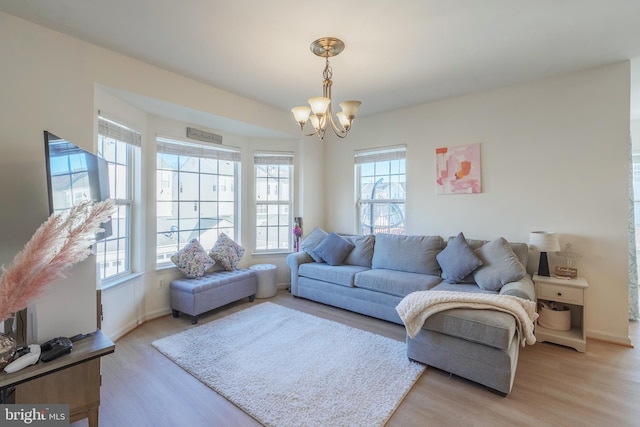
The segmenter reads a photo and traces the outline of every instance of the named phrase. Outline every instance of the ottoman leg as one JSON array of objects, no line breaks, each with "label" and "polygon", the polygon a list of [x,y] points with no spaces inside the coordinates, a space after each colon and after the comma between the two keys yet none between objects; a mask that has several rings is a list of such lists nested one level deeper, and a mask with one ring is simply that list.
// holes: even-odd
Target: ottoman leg
[{"label": "ottoman leg", "polygon": [[255,295],[252,295],[247,298],[249,298],[249,302],[253,302],[255,299]]},{"label": "ottoman leg", "polygon": [[198,316],[192,316],[191,323],[193,325],[197,324],[198,322]]},{"label": "ottoman leg", "polygon": [[172,315],[174,318],[178,318],[179,316],[179,311],[174,309],[172,309]]}]

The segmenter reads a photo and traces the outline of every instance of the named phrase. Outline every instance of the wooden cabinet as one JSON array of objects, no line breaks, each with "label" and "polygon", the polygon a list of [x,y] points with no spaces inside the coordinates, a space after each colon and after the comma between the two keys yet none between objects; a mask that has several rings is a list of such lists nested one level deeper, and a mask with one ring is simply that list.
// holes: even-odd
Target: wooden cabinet
[{"label": "wooden cabinet", "polygon": [[[75,343],[71,353],[47,363],[40,362],[15,373],[0,375],[0,386],[3,396],[12,396],[12,403],[21,404],[68,404],[70,423],[88,417],[89,427],[98,427],[98,410],[100,402],[100,388],[101,382],[100,357],[115,351],[115,344],[98,329],[95,333]],[[14,393],[9,392],[13,387]]]}]

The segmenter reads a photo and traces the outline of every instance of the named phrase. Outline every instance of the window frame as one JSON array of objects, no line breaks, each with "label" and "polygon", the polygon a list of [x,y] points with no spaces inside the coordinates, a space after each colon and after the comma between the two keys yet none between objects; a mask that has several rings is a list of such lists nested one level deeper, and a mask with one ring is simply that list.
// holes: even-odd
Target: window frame
[{"label": "window frame", "polygon": [[[99,241],[95,243],[96,262],[100,277],[103,284],[116,282],[133,273],[133,265],[134,255],[132,251],[132,246],[134,205],[134,188],[135,170],[137,162],[137,154],[141,145],[141,134],[135,130],[103,116],[98,116],[98,155],[107,161],[110,173],[109,177],[110,197],[115,201],[117,213],[112,216],[112,221],[118,219],[120,211],[124,210],[125,222],[112,224],[113,234],[105,239]],[[110,242],[115,242],[117,255],[122,247],[124,253],[123,257],[118,256],[108,263],[116,262],[116,274],[104,275],[109,267],[105,262],[108,257],[107,247]],[[118,167],[124,167],[126,181],[124,185],[125,198],[117,197],[121,193],[117,174],[111,173]],[[107,138],[117,144],[114,153],[115,159],[105,158]],[[125,150],[124,164],[117,151],[120,144]],[[120,267],[123,262],[125,267]]]},{"label": "window frame", "polygon": [[[264,152],[254,152],[254,204],[255,208],[254,217],[255,224],[254,253],[259,254],[288,253],[293,251],[293,238],[294,184],[294,152]],[[271,199],[271,186],[267,185],[266,192],[267,200],[259,199],[259,174],[257,170],[261,167],[278,167],[277,199]],[[274,228],[278,229],[278,233],[283,232],[286,236],[286,247],[280,244],[285,241],[278,237],[278,246],[274,248],[269,248],[269,230]],[[288,170],[288,190],[286,194],[286,199],[281,199],[281,169],[284,165]],[[276,206],[278,222],[276,225],[269,224],[269,210],[270,206]],[[266,207],[266,225],[260,225],[259,215]],[[259,239],[262,234],[261,229],[266,230],[266,246],[259,244]],[[285,225],[278,221],[283,217],[280,212],[283,207],[287,209]]]},{"label": "window frame", "polygon": [[[383,147],[375,149],[356,151],[354,157],[356,221],[356,229],[358,234],[375,234],[379,233],[406,234],[406,146],[397,146]],[[369,211],[375,205],[382,206],[389,205],[388,211],[395,206],[394,210],[396,215],[402,215],[401,227],[390,225],[386,227],[377,227],[373,224],[364,224],[363,220],[365,205],[370,205]],[[394,197],[376,198],[375,193],[377,184],[383,182],[386,176],[389,182],[389,192],[391,192],[391,185],[395,182],[402,187],[403,198]],[[373,165],[374,173],[366,176],[371,178],[373,187],[371,191],[372,197],[363,197],[362,193],[363,187],[363,173],[364,165]],[[375,169],[377,164],[389,161],[388,173],[378,173]],[[392,161],[403,161],[397,172],[390,171]],[[403,177],[398,182],[391,177]],[[368,233],[364,228],[369,228]],[[401,205],[399,211],[397,205]]]},{"label": "window frame", "polygon": [[[174,137],[168,137],[157,135],[156,140],[156,207],[155,254],[155,264],[157,269],[172,266],[171,255],[181,249],[193,238],[197,238],[208,253],[222,231],[230,238],[238,242],[240,230],[240,199],[239,184],[241,177],[241,167],[240,150],[227,146],[214,146],[210,144],[190,141]],[[220,226],[220,222],[216,226],[208,227],[202,226],[203,203],[215,207],[216,216],[213,220],[220,221],[220,204],[232,203],[232,212],[233,222],[230,227]],[[186,178],[197,174],[197,199],[186,198],[182,200],[179,197],[181,186]],[[169,202],[171,211],[177,208],[177,213],[169,217],[175,224],[168,229],[160,228],[158,224],[162,209],[160,204]],[[178,187],[178,198],[159,199],[161,189],[158,184],[165,181],[167,173],[178,175],[168,179],[169,185]],[[203,179],[217,177],[211,183],[211,192],[216,194],[216,199],[203,199]],[[178,169],[168,168],[160,168],[161,155],[175,156]],[[198,211],[198,219],[181,216],[180,210],[193,202],[194,210]],[[223,188],[227,188],[228,180],[223,177],[232,177],[228,193],[232,194],[231,200],[221,200],[220,196]],[[197,159],[197,170],[188,167],[179,159]],[[221,162],[232,162],[230,175],[221,171]],[[161,239],[172,239],[177,236],[175,244],[167,245],[160,245]],[[196,219],[194,228],[182,228],[183,223]],[[215,229],[215,240],[210,235],[203,239],[204,233]],[[203,166],[203,160],[218,172],[204,171],[207,165]],[[212,167],[211,161],[215,161],[215,168]],[[190,237],[183,237],[189,232]]]}]

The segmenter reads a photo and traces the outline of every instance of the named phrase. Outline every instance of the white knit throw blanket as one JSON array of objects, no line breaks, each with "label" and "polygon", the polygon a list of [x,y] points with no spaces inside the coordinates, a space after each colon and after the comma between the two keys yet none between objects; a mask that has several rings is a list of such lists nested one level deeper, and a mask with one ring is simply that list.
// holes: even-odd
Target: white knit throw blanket
[{"label": "white knit throw blanket", "polygon": [[406,328],[408,334],[412,339],[418,334],[429,316],[438,312],[455,308],[491,309],[508,313],[514,316],[522,346],[535,344],[536,340],[533,332],[534,328],[534,323],[538,316],[535,302],[514,296],[450,291],[416,291],[403,298],[396,308],[398,313]]}]

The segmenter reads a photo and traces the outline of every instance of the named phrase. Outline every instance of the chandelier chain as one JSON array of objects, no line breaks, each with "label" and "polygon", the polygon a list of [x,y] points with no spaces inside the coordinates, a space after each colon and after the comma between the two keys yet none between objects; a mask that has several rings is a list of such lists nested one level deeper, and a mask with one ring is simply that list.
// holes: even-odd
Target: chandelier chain
[{"label": "chandelier chain", "polygon": [[328,57],[327,56],[325,67],[323,73],[323,77],[325,80],[330,79],[328,80],[332,79],[332,69],[330,65]]}]

